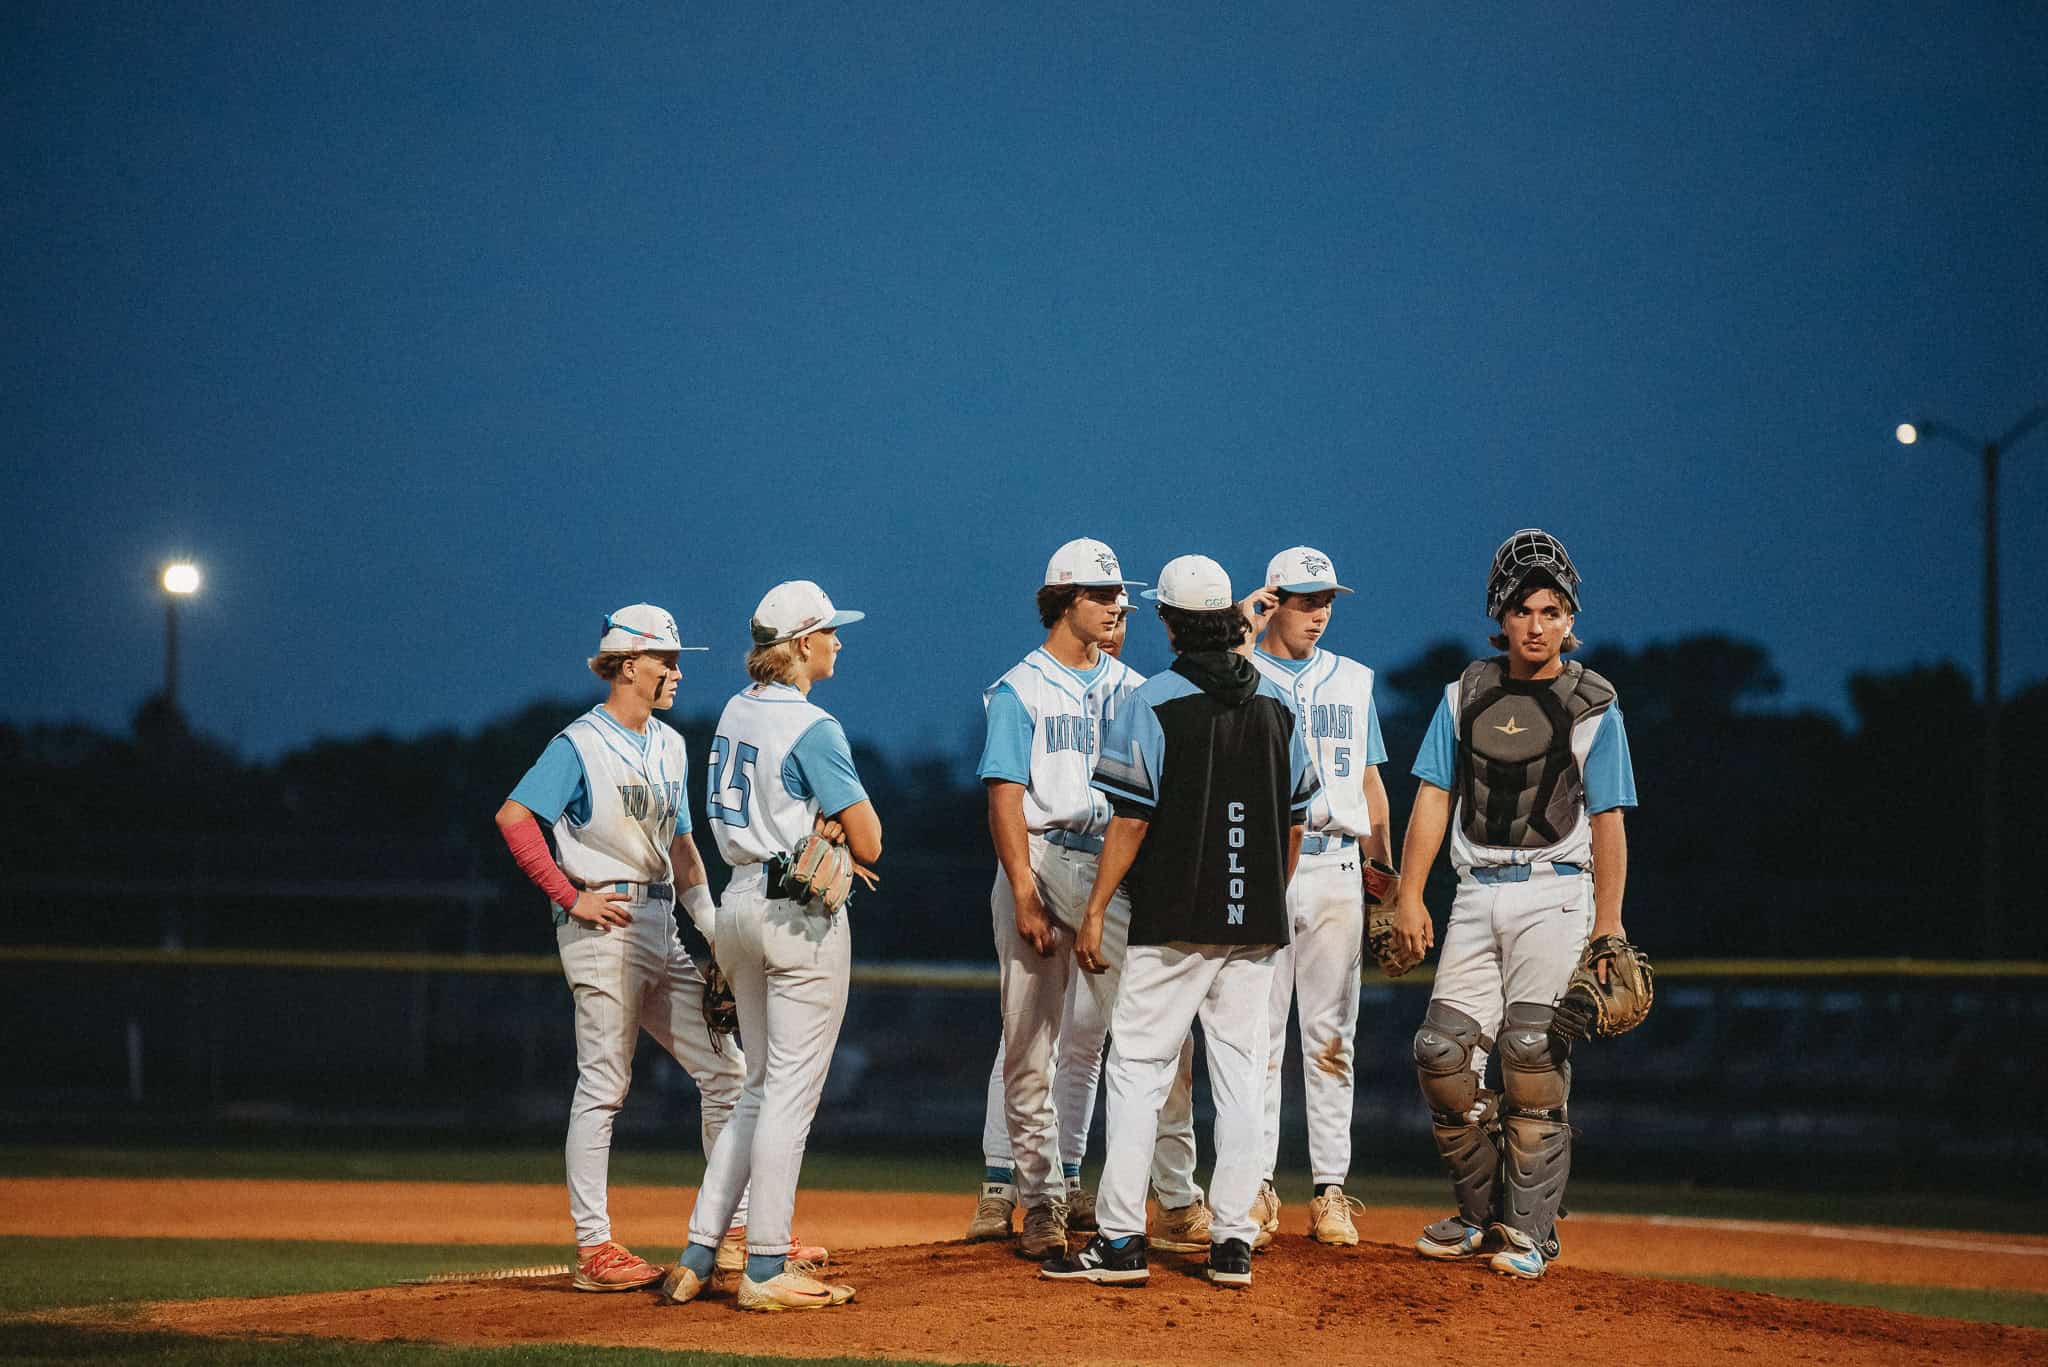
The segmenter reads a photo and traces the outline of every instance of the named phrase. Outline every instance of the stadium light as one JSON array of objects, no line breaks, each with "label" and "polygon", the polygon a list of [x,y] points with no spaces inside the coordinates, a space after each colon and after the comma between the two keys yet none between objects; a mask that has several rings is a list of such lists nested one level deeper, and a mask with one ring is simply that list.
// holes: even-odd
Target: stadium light
[{"label": "stadium light", "polygon": [[1924,434],[1981,456],[1984,488],[1984,550],[1982,627],[1983,758],[1981,828],[1982,850],[1982,952],[1987,959],[1997,957],[2002,943],[1998,825],[2001,817],[1997,800],[1999,764],[1998,717],[2000,702],[2000,630],[1998,606],[1998,459],[2048,416],[2048,404],[2029,411],[1996,439],[1981,440],[1943,420],[1924,418],[1898,424],[1895,439],[1903,445],[1915,445]]},{"label": "stadium light", "polygon": [[166,563],[160,572],[159,583],[165,594],[165,668],[164,697],[168,708],[175,713],[177,709],[178,654],[177,606],[180,600],[196,593],[201,585],[202,577],[198,566],[183,560]]}]

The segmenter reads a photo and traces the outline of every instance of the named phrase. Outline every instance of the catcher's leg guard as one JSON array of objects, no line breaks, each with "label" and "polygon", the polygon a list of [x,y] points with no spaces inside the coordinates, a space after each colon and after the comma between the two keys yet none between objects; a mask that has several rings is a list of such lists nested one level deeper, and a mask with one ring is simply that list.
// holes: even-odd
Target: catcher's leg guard
[{"label": "catcher's leg guard", "polygon": [[1571,1131],[1565,1114],[1570,1085],[1569,1042],[1551,1034],[1553,1007],[1531,1002],[1508,1003],[1499,1045],[1503,1075],[1505,1151],[1502,1221],[1540,1244],[1551,1238],[1569,1173]]},{"label": "catcher's leg guard", "polygon": [[1452,1180],[1461,1215],[1467,1224],[1483,1227],[1495,1218],[1500,1152],[1498,1107],[1495,1095],[1480,1085],[1480,1077],[1472,1068],[1472,1050],[1489,1046],[1477,1021],[1447,1004],[1432,1001],[1413,1043],[1422,1096],[1432,1113],[1434,1138]]}]

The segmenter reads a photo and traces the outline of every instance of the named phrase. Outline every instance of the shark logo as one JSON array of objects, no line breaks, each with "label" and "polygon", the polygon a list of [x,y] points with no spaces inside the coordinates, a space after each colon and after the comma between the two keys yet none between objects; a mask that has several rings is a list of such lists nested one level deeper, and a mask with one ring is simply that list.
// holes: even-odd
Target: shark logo
[{"label": "shark logo", "polygon": [[1327,559],[1313,555],[1304,557],[1303,562],[1304,567],[1312,576],[1320,577],[1329,573],[1330,563]]},{"label": "shark logo", "polygon": [[1511,713],[1504,725],[1496,725],[1493,729],[1510,736],[1524,733],[1528,728],[1520,727]]},{"label": "shark logo", "polygon": [[1108,576],[1117,576],[1120,572],[1117,560],[1114,555],[1105,551],[1097,554],[1096,558],[1102,573]]}]

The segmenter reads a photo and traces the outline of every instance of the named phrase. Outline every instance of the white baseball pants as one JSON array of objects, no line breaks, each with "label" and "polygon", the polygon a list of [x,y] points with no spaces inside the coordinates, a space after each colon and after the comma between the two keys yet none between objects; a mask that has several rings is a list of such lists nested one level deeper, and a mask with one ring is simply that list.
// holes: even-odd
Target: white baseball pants
[{"label": "white baseball pants", "polygon": [[[1078,1165],[1084,1161],[1107,1038],[1107,1020],[1100,1015],[1092,992],[1079,981],[1083,974],[1070,974],[1058,1031],[1057,1055],[1053,1067],[1053,1096],[1058,1128],[1058,1161],[1063,1165]],[[1005,1104],[1003,1077],[1007,1053],[999,1031],[998,1048],[989,1078],[984,1120],[983,1153],[987,1167],[1012,1167],[1013,1161]]]},{"label": "white baseball pants", "polygon": [[572,1101],[565,1150],[568,1189],[578,1244],[587,1247],[612,1239],[608,1210],[608,1164],[614,1121],[631,1085],[632,1061],[640,1030],[644,1030],[686,1070],[699,1090],[701,1141],[706,1156],[711,1155],[739,1099],[745,1062],[733,1040],[720,1053],[702,1017],[703,976],[680,943],[670,903],[645,899],[642,885],[639,896],[624,905],[633,918],[629,926],[599,930],[572,919],[556,930],[563,970],[573,996],[578,1080]]},{"label": "white baseball pants", "polygon": [[1261,1178],[1262,1105],[1269,1031],[1264,1017],[1270,1000],[1274,946],[1129,945],[1113,1016],[1107,1070],[1107,1154],[1097,1198],[1097,1228],[1108,1239],[1146,1233],[1146,1177],[1162,1107],[1173,1084],[1177,1061],[1195,1019],[1202,1022],[1215,1116],[1216,1161],[1210,1187],[1213,1242],[1236,1238],[1251,1242],[1258,1229],[1250,1209]]},{"label": "white baseball pants", "polygon": [[[999,968],[1003,1030],[1001,1091],[1011,1158],[1020,1200],[1029,1207],[1066,1194],[1061,1158],[1061,1111],[1054,1098],[1055,1082],[1069,1095],[1083,1151],[1098,1073],[1088,1056],[1098,1057],[1118,994],[1130,917],[1129,899],[1119,890],[1106,911],[1101,955],[1112,967],[1103,975],[1085,974],[1074,961],[1071,936],[1082,920],[1098,866],[1095,854],[1053,845],[1034,834],[1029,851],[1041,901],[1060,930],[1054,954],[1042,957],[1016,932],[1014,901],[1006,874],[998,868],[991,894],[992,925]],[[1152,1182],[1163,1204],[1179,1207],[1202,1197],[1195,1180],[1196,1154],[1192,1117],[1192,1039],[1183,1035],[1179,1068],[1158,1119]],[[1069,993],[1076,978],[1082,986],[1073,1013],[1075,1067],[1055,1071],[1055,1054],[1067,1048],[1060,1035]]]},{"label": "white baseball pants", "polygon": [[741,870],[717,913],[717,960],[732,984],[743,1038],[748,1042],[745,1085],[720,1143],[713,1151],[690,1221],[690,1242],[715,1246],[730,1227],[751,1179],[752,1211],[747,1220],[749,1254],[785,1255],[790,1247],[794,1201],[803,1155],[846,1009],[851,967],[850,908],[832,916],[789,900],[766,898],[763,877]]},{"label": "white baseball pants", "polygon": [[1287,891],[1286,905],[1293,942],[1276,950],[1268,1018],[1269,1038],[1263,1117],[1263,1177],[1272,1178],[1277,1168],[1286,1035],[1290,1003],[1298,1005],[1310,1166],[1315,1187],[1347,1180],[1351,1156],[1354,1088],[1354,1043],[1359,1015],[1364,923],[1364,897],[1356,846],[1303,855]]},{"label": "white baseball pants", "polygon": [[[1556,874],[1548,863],[1532,865],[1532,876],[1526,882],[1483,884],[1467,876],[1461,877],[1443,940],[1432,995],[1473,1019],[1488,1038],[1497,1038],[1507,1002],[1532,1002],[1550,1006],[1559,999],[1588,943],[1593,917],[1593,879],[1585,874]],[[1487,1056],[1475,1050],[1474,1069],[1484,1078]]]}]

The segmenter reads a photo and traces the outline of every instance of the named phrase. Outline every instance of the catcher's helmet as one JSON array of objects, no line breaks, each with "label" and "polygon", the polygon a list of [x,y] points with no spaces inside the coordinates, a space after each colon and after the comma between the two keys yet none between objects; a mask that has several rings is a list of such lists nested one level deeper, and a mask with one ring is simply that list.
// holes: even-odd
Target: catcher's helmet
[{"label": "catcher's helmet", "polygon": [[1496,551],[1487,585],[1487,615],[1497,620],[1529,580],[1539,576],[1555,586],[1575,614],[1579,609],[1580,576],[1561,542],[1541,529],[1527,528],[1514,532]]}]

